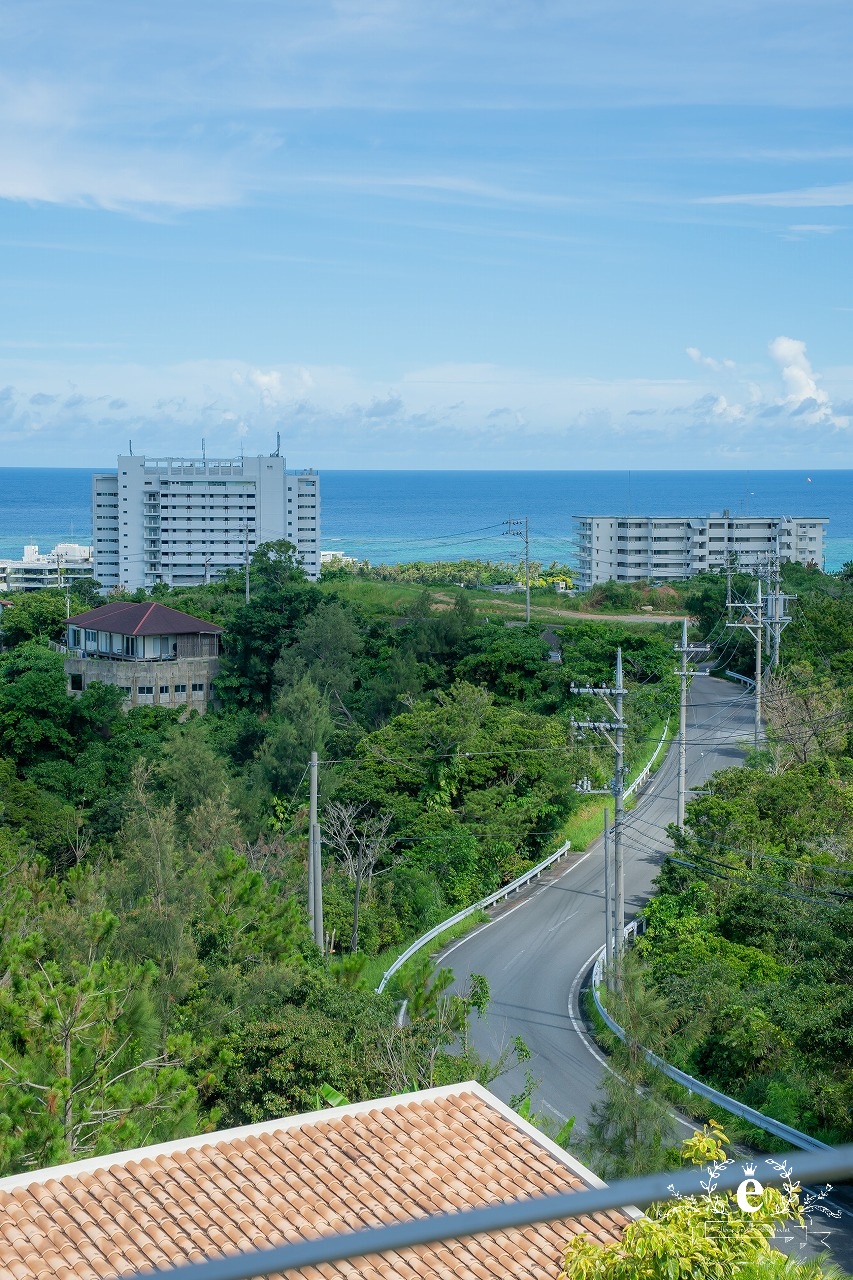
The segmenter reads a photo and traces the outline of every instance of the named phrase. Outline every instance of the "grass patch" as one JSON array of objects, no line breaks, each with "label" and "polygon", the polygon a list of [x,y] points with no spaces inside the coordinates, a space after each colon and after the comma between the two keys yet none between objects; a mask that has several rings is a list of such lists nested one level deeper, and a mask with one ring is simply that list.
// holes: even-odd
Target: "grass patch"
[{"label": "grass patch", "polygon": [[320,589],[328,594],[333,594],[357,604],[369,615],[387,617],[406,617],[410,615],[414,606],[423,594],[424,588],[417,584],[401,584],[381,582],[358,578],[341,578],[318,583]]},{"label": "grass patch", "polygon": [[[427,956],[433,956],[453,939],[463,936],[478,925],[487,922],[490,918],[484,911],[474,911],[471,915],[449,927],[418,951],[392,978],[387,990],[392,994],[398,980],[409,972]],[[359,976],[359,985],[375,991],[384,974],[415,939],[411,939],[405,943],[385,949],[375,956],[368,958]]]},{"label": "grass patch", "polygon": [[[602,834],[604,821],[604,811],[607,807],[613,817],[613,799],[609,796],[597,796],[586,801],[571,815],[561,831],[561,840],[570,840],[573,851],[583,852],[593,840]],[[678,735],[674,716],[670,721],[665,743],[652,767],[652,774],[656,773],[665,760],[669,747]],[[663,731],[663,721],[650,731],[649,736],[657,740],[651,755],[657,748],[657,744]],[[625,807],[626,811],[632,809],[641,797],[637,792],[626,798]]]},{"label": "grass patch", "polygon": [[[326,593],[335,594],[361,607],[367,615],[377,617],[409,617],[425,591],[429,593],[432,609],[445,610],[451,607],[458,595],[463,594],[473,607],[476,617],[481,620],[523,621],[525,614],[524,592],[505,595],[481,589],[463,589],[452,585],[434,584],[427,587],[416,583],[396,583],[357,577],[320,579],[319,588]],[[534,593],[531,603],[531,617],[533,621],[563,625],[588,621],[607,621],[604,616],[595,617],[567,606],[556,594],[542,591]],[[651,615],[631,615],[634,623],[644,627],[651,623],[661,624],[661,619]]]}]

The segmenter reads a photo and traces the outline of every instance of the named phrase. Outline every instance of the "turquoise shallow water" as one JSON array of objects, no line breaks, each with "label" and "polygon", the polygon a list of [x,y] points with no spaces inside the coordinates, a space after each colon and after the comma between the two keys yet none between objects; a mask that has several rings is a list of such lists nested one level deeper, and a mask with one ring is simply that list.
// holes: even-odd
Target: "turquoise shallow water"
[{"label": "turquoise shallow water", "polygon": [[[507,537],[501,522],[511,517],[529,517],[532,557],[546,561],[572,559],[572,514],[701,515],[724,509],[753,514],[823,516],[829,519],[826,566],[831,571],[853,557],[853,471],[692,471],[688,472],[480,471],[325,471],[321,472],[322,547],[378,563],[404,560],[473,557],[517,559],[521,539]],[[38,542],[43,550],[62,540],[88,542],[91,532],[90,489],[92,470],[0,468],[0,556],[19,556],[26,541]]]}]

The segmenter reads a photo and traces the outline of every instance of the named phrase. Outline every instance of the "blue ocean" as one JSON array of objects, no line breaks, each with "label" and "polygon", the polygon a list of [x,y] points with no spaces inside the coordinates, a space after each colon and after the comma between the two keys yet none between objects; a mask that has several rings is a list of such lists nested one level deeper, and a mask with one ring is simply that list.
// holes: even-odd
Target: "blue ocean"
[{"label": "blue ocean", "polygon": [[[572,563],[572,516],[577,514],[702,515],[729,509],[732,513],[828,517],[826,568],[831,571],[853,557],[853,471],[517,471],[328,471],[321,472],[322,548],[378,563],[418,560],[471,558],[518,559],[522,540],[508,536],[503,521],[528,517],[532,559]],[[88,542],[91,535],[91,469],[0,468],[0,556],[20,556],[25,543],[33,542],[47,550],[60,541]]]}]

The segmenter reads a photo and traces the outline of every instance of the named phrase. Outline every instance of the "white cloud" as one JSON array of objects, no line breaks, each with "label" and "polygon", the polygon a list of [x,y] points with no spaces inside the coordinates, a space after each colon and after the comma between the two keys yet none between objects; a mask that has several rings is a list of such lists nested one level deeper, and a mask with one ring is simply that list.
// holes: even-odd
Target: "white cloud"
[{"label": "white cloud", "polygon": [[806,354],[806,345],[803,341],[780,335],[769,344],[769,350],[772,357],[780,366],[782,379],[787,391],[784,403],[796,409],[808,403],[810,411],[831,411],[828,394],[818,386],[817,377]]},{"label": "white cloud", "polygon": [[333,365],[263,365],[234,360],[214,360],[148,367],[108,362],[84,367],[71,363],[56,377],[46,378],[39,360],[20,357],[0,361],[0,445],[22,465],[39,465],[48,450],[79,465],[107,465],[131,434],[138,452],[194,452],[204,436],[209,456],[271,451],[278,430],[290,465],[345,466],[538,466],[545,455],[556,466],[712,466],[722,457],[766,466],[770,446],[776,465],[811,465],[817,447],[826,465],[844,465],[849,413],[853,413],[853,368],[815,372],[802,339],[779,336],[769,345],[774,369],[758,378],[752,365],[747,379],[723,360],[690,351],[696,368],[691,379],[606,379],[561,376],[535,369],[484,364],[432,365],[373,378]]},{"label": "white cloud", "polygon": [[830,235],[845,229],[842,225],[834,224],[794,224],[789,227],[789,231],[796,233],[823,235]]},{"label": "white cloud", "polygon": [[733,370],[737,367],[735,361],[728,359],[718,360],[712,357],[704,355],[698,348],[690,346],[686,348],[687,355],[696,363],[717,372],[724,370]]}]

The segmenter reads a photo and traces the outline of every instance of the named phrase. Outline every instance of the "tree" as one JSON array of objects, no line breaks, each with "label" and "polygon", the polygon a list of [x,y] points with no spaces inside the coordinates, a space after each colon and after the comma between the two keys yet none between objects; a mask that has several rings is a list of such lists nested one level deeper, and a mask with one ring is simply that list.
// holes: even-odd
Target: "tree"
[{"label": "tree", "polygon": [[385,1028],[394,1021],[389,998],[339,985],[317,973],[303,975],[284,993],[274,1014],[259,1021],[244,1017],[240,1028],[227,1037],[223,1046],[230,1060],[214,1083],[209,1100],[224,1109],[226,1124],[254,1123],[312,1109],[323,1084],[328,1084],[353,1100],[375,1097],[391,1092],[391,1079],[384,1053]]},{"label": "tree", "polygon": [[518,702],[535,700],[540,697],[549,679],[548,646],[540,636],[538,627],[512,628],[494,624],[480,629],[474,642],[474,651],[457,665],[456,673],[459,678],[487,685],[498,697]]},{"label": "tree", "polygon": [[40,1165],[146,1143],[157,1137],[175,1136],[195,1129],[195,1092],[178,1059],[157,1046],[157,1023],[147,994],[155,972],[152,965],[129,966],[93,956],[115,923],[108,914],[92,920],[92,956],[84,963],[74,961],[64,966],[41,957],[32,943],[18,951],[10,986],[0,994],[0,1076],[7,1119],[6,1154],[10,1166]]},{"label": "tree", "polygon": [[809,663],[798,663],[766,676],[763,692],[763,708],[771,727],[770,737],[782,768],[793,762],[806,763],[815,755],[835,752],[842,747],[851,724],[851,709],[848,695],[827,675],[817,675]]},{"label": "tree", "polygon": [[227,621],[223,637],[223,654],[216,683],[217,692],[228,709],[247,707],[257,712],[269,710],[274,688],[274,668],[284,649],[292,642],[300,624],[325,599],[319,589],[304,581],[304,575],[297,581],[286,574],[280,584],[275,577],[275,561],[269,578],[262,576],[261,583],[265,588],[247,604],[240,604]]},{"label": "tree", "polygon": [[350,946],[354,954],[358,949],[359,914],[362,889],[365,877],[370,884],[376,866],[397,843],[388,833],[393,820],[392,813],[371,813],[366,806],[343,801],[332,801],[325,808],[323,826],[325,842],[335,849],[347,875],[354,883],[353,923]]},{"label": "tree", "polygon": [[321,755],[334,727],[327,698],[307,676],[303,676],[293,686],[283,689],[276,700],[267,727],[267,735],[248,772],[247,799],[256,815],[258,805],[271,795],[289,800],[303,778],[312,750]]},{"label": "tree", "polygon": [[355,678],[354,665],[363,648],[363,640],[352,612],[336,601],[325,603],[306,617],[299,627],[294,642],[285,649],[275,668],[275,679],[277,687],[285,689],[295,683],[306,674],[320,690],[324,691],[349,720],[352,716],[345,703]]},{"label": "tree", "polygon": [[250,578],[256,582],[262,591],[278,590],[290,584],[306,581],[304,569],[299,558],[296,546],[287,540],[278,540],[259,544],[252,555],[250,563]]},{"label": "tree", "polygon": [[44,755],[56,753],[70,757],[76,747],[72,733],[73,700],[68,697],[62,656],[33,641],[26,641],[7,654],[0,656],[0,754],[12,757],[21,765],[29,765]]},{"label": "tree", "polygon": [[593,1106],[587,1141],[587,1154],[601,1176],[607,1179],[635,1176],[667,1167],[669,1160],[668,1146],[674,1135],[674,1128],[668,1107],[656,1090],[657,1072],[647,1062],[644,1049],[660,1050],[674,1019],[666,1002],[655,990],[636,953],[627,952],[615,972],[614,991],[606,997],[609,1011],[626,1035],[624,1041],[608,1035],[613,1070],[604,1076],[600,1088],[603,1095]]},{"label": "tree", "polygon": [[2,628],[6,644],[13,647],[31,640],[56,641],[63,639],[66,626],[67,604],[64,591],[57,588],[45,588],[34,591],[16,591],[11,608],[4,610]]},{"label": "tree", "polygon": [[707,1166],[709,1190],[702,1196],[689,1196],[656,1205],[625,1228],[621,1241],[601,1246],[586,1236],[575,1236],[565,1251],[561,1280],[717,1280],[721,1277],[748,1274],[743,1268],[755,1267],[757,1276],[767,1274],[761,1267],[774,1262],[769,1240],[777,1228],[791,1218],[800,1218],[798,1187],[788,1179],[782,1190],[769,1186],[750,1198],[756,1209],[750,1213],[739,1209],[734,1193],[715,1193],[716,1179],[727,1161],[724,1132],[714,1122],[682,1143],[682,1160],[698,1166]]}]

